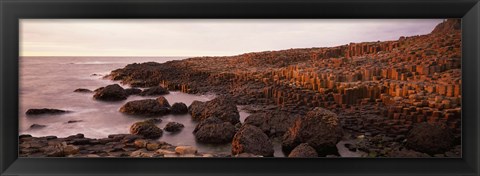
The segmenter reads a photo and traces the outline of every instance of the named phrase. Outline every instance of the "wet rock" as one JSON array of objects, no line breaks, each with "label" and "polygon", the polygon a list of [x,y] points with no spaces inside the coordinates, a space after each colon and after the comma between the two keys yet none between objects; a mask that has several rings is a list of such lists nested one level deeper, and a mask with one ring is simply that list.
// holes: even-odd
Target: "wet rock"
[{"label": "wet rock", "polygon": [[407,141],[406,146],[414,150],[430,154],[432,155],[435,154],[443,153],[451,148],[455,145],[455,138],[451,130],[443,124],[439,123],[430,124],[425,122],[416,125],[412,128],[407,136]]},{"label": "wet rock", "polygon": [[184,114],[188,113],[188,106],[187,108],[186,104],[179,102],[181,103],[176,102],[178,103],[174,103],[171,107],[171,113],[174,114]]},{"label": "wet rock", "polygon": [[131,134],[140,135],[144,136],[146,138],[150,138],[152,139],[161,137],[163,135],[163,131],[158,127],[155,124],[146,122],[135,122],[130,128],[130,132]]},{"label": "wet rock", "polygon": [[46,127],[46,125],[34,124],[33,123],[30,127],[30,129],[38,129]]},{"label": "wet rock", "polygon": [[289,157],[318,157],[318,155],[315,149],[310,146],[306,143],[302,143],[293,149],[288,156]]},{"label": "wet rock", "polygon": [[126,94],[129,95],[136,95],[141,93],[142,91],[141,89],[135,88],[128,88],[126,89],[125,90]]},{"label": "wet rock", "polygon": [[309,112],[303,117],[298,117],[283,137],[282,150],[286,153],[288,153],[301,143],[307,143],[316,150],[319,156],[325,156],[329,154],[336,154],[337,152],[336,144],[340,141],[343,135],[343,130],[336,114],[328,110],[318,107],[313,110]]},{"label": "wet rock", "polygon": [[166,98],[162,96],[161,96],[157,98],[156,99],[160,106],[164,107],[168,107],[170,108],[171,106]]},{"label": "wet rock", "polygon": [[79,88],[79,89],[74,90],[74,92],[83,93],[91,93],[94,92],[88,89],[83,88]]},{"label": "wet rock", "polygon": [[295,120],[295,117],[287,114],[286,113],[276,112],[261,112],[259,113],[255,113],[248,116],[245,120],[244,124],[247,124],[256,126],[260,128],[266,135],[274,137],[283,136],[284,134]]},{"label": "wet rock", "polygon": [[146,149],[149,151],[154,151],[158,149],[159,149],[160,145],[157,143],[149,143],[146,145]]},{"label": "wet rock", "polygon": [[269,156],[273,156],[274,152],[272,143],[266,134],[264,134],[262,130],[257,127],[250,125],[243,125],[242,127],[235,135],[232,142],[232,155],[235,155],[243,153],[250,153],[256,155]]},{"label": "wet rock", "polygon": [[196,100],[191,103],[191,104],[188,108],[189,113],[191,114],[192,118],[196,117],[200,117],[202,114],[205,107],[205,104],[207,103],[199,101]]},{"label": "wet rock", "polygon": [[100,87],[96,89],[92,92],[98,92],[104,89],[106,87]]},{"label": "wet rock", "polygon": [[174,122],[169,122],[169,124],[168,122],[164,128],[165,131],[172,132],[177,132],[183,129],[184,127],[184,125],[180,123]]},{"label": "wet rock", "polygon": [[78,153],[79,153],[79,147],[72,145],[68,145],[64,147],[63,150],[65,154],[66,155],[74,155]]},{"label": "wet rock", "polygon": [[[120,112],[133,115],[144,115],[148,116],[159,115],[165,115],[169,113],[170,112],[169,107],[169,106],[165,106],[165,103],[162,98],[160,103],[158,100],[152,99],[145,99],[143,100],[136,100],[128,102],[122,106],[119,110]],[[167,104],[168,105],[168,101]]]},{"label": "wet rock", "polygon": [[169,94],[169,91],[166,89],[160,86],[155,86],[157,87],[152,87],[144,90],[140,93],[137,95],[144,96],[151,96],[162,95]]},{"label": "wet rock", "polygon": [[159,149],[155,151],[157,152],[155,153],[162,155],[176,155],[176,152],[174,151],[167,150],[163,149]]},{"label": "wet rock", "polygon": [[191,113],[193,120],[197,121],[201,121],[206,119],[210,117],[217,117],[225,122],[229,122],[233,124],[240,122],[240,118],[239,113],[236,106],[231,97],[221,96],[209,101],[205,102],[202,107],[202,103],[193,102],[189,109]]},{"label": "wet rock", "polygon": [[138,139],[134,141],[134,143],[135,147],[140,148],[145,148],[147,144],[147,141],[143,139]]},{"label": "wet rock", "polygon": [[214,144],[227,143],[231,142],[232,139],[235,134],[235,128],[231,123],[227,122],[225,122],[215,117],[212,117],[205,120],[204,120],[198,124],[197,125],[193,132],[197,141],[203,143],[209,143]]},{"label": "wet rock", "polygon": [[83,122],[83,120],[71,120],[67,121],[67,123],[74,123]]},{"label": "wet rock", "polygon": [[58,109],[42,108],[43,109],[28,109],[26,112],[27,115],[37,115],[48,114],[53,115],[67,113],[71,111],[62,110]]},{"label": "wet rock", "polygon": [[197,153],[197,149],[195,147],[191,146],[177,146],[175,149],[175,153],[182,155],[191,154],[195,154]]},{"label": "wet rock", "polygon": [[109,85],[105,87],[100,90],[96,91],[93,97],[97,100],[108,101],[119,101],[127,99],[128,95],[124,89],[120,86],[117,84],[112,84],[114,85]]}]

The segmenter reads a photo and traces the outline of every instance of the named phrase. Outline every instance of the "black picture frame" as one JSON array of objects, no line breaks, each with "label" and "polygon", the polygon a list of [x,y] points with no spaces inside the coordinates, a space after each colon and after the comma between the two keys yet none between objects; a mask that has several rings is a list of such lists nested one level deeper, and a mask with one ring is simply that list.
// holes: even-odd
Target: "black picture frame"
[{"label": "black picture frame", "polygon": [[[132,0],[0,0],[0,37],[1,41],[0,54],[0,175],[473,175],[479,175],[479,104],[480,96],[479,92],[480,4],[478,0],[318,0],[281,1],[277,0],[242,0],[238,1],[228,0],[142,0],[138,1]],[[390,158],[329,158],[307,159],[272,158],[239,158],[235,159],[221,158],[172,158],[158,159],[136,158],[18,158],[18,94],[19,19],[31,19],[54,18],[70,18],[74,19],[95,18],[265,18],[434,18],[462,18],[462,95],[462,144],[463,158],[424,158],[412,159]]]}]

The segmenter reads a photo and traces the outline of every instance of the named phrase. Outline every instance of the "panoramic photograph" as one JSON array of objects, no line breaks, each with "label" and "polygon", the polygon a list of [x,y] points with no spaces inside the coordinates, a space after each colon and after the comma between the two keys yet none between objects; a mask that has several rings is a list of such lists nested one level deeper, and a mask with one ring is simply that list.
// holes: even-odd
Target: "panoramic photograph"
[{"label": "panoramic photograph", "polygon": [[239,157],[346,158],[354,157],[373,158],[462,158],[462,118],[461,19],[20,19],[19,93],[19,157],[116,157],[121,158],[206,157],[235,158]]}]

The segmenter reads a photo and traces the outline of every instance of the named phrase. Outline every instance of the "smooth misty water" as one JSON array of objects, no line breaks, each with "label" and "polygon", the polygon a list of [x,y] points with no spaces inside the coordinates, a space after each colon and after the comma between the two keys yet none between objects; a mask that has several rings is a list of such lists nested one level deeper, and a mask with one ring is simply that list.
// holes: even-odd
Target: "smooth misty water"
[{"label": "smooth misty water", "polygon": [[[171,60],[184,59],[180,57],[115,58],[109,57],[25,57],[20,59],[19,130],[21,134],[30,134],[34,137],[52,135],[60,137],[81,133],[90,138],[104,138],[111,134],[128,133],[130,125],[147,118],[139,116],[124,115],[117,110],[128,101],[155,97],[130,96],[126,101],[112,102],[95,101],[92,97],[94,93],[77,93],[72,91],[78,88],[86,88],[91,90],[117,82],[101,78],[112,70],[122,68],[128,64],[152,61],[161,63]],[[184,124],[185,128],[177,133],[170,133],[165,131],[160,140],[176,145],[189,145],[196,146],[200,152],[224,152],[229,153],[231,148],[230,144],[220,145],[206,145],[196,143],[192,132],[196,124],[192,121],[190,115],[169,115],[161,117],[163,121],[158,126],[162,129],[170,120]],[[189,106],[194,100],[205,101],[213,99],[215,95],[192,95],[179,92],[172,92],[164,97],[171,103],[182,102]],[[25,116],[25,112],[32,108],[51,108],[69,110],[74,112],[60,115]],[[29,129],[32,124],[46,125],[46,128],[34,129]],[[248,114],[241,111],[240,114],[242,123]],[[277,143],[275,156],[282,156]],[[72,123],[66,123],[70,120],[82,120],[82,122]]]}]

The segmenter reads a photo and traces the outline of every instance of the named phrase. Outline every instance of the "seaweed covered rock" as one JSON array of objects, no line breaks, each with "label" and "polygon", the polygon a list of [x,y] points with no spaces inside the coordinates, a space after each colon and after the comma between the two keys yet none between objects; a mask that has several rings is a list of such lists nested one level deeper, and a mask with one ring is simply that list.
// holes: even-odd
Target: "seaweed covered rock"
[{"label": "seaweed covered rock", "polygon": [[114,85],[109,85],[105,87],[95,91],[95,93],[93,96],[96,100],[109,101],[118,101],[127,99],[128,95],[126,91],[120,86],[117,84],[112,84]]},{"label": "seaweed covered rock", "polygon": [[283,151],[288,154],[297,146],[302,143],[307,143],[316,150],[319,156],[325,156],[331,154],[336,154],[337,152],[336,144],[340,141],[343,136],[343,130],[336,114],[328,110],[318,107],[313,110],[308,112],[304,117],[298,117],[295,121],[290,127],[283,137],[282,146]]},{"label": "seaweed covered rock", "polygon": [[235,126],[228,122],[225,122],[215,117],[211,117],[207,119],[206,119],[199,123],[197,125],[193,132],[197,141],[203,143],[218,144],[231,142],[233,137],[235,134]]},{"label": "seaweed covered rock", "polygon": [[235,155],[243,153],[250,153],[256,155],[269,156],[273,156],[274,152],[273,145],[268,137],[262,130],[257,127],[250,125],[243,125],[239,131],[235,135],[232,142],[232,155]]},{"label": "seaweed covered rock", "polygon": [[455,145],[455,138],[453,132],[447,127],[441,123],[434,123],[432,124],[425,122],[416,125],[412,128],[407,136],[407,141],[406,146],[416,151],[427,153],[432,155],[435,154],[443,153],[451,148]]},{"label": "seaweed covered rock", "polygon": [[163,131],[153,123],[142,121],[144,122],[137,122],[130,126],[130,133],[136,135],[140,135],[146,137],[144,138],[149,138],[153,139],[161,137],[163,135]]}]

